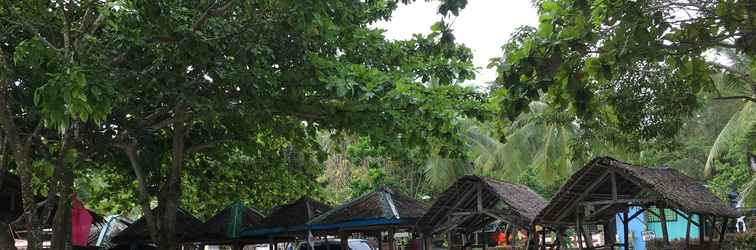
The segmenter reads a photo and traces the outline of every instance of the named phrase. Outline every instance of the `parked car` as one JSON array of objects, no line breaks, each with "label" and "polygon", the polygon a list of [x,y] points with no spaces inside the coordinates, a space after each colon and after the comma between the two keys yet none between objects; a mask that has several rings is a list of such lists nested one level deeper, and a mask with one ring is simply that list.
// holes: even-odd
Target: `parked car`
[{"label": "parked car", "polygon": [[[325,240],[319,240],[313,241],[314,245],[314,250],[341,250],[341,243],[340,239],[327,239],[328,246]],[[368,243],[368,241],[363,239],[349,239],[348,242],[349,250],[373,250]],[[300,250],[309,250],[308,247],[307,242],[302,242],[297,249]]]}]

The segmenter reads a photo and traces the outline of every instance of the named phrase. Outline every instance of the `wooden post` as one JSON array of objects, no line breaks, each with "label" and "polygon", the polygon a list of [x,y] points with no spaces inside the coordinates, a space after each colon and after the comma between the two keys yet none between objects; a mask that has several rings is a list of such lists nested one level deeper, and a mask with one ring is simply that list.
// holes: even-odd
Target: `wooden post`
[{"label": "wooden post", "polygon": [[729,218],[725,217],[723,217],[723,220],[719,237],[719,244],[718,249],[722,249],[722,245],[724,241],[725,234],[727,227],[727,223]]},{"label": "wooden post", "polygon": [[704,243],[705,234],[706,226],[705,228],[706,222],[705,217],[703,214],[699,214],[699,245],[703,245]]},{"label": "wooden post", "polygon": [[454,230],[448,230],[447,233],[447,239],[448,249],[451,250],[453,249],[454,242],[453,231]]},{"label": "wooden post", "polygon": [[545,228],[544,227],[541,233],[541,250],[545,250],[546,248],[546,236],[547,232]]},{"label": "wooden post", "polygon": [[526,238],[525,248],[526,250],[530,250],[530,244],[532,240],[532,235],[531,233],[532,229],[526,231]]},{"label": "wooden post", "polygon": [[431,250],[432,248],[432,236],[430,236],[430,237],[425,234],[423,234],[423,238],[424,250]]},{"label": "wooden post", "polygon": [[693,218],[693,214],[688,214],[688,217],[686,231],[685,244],[686,248],[689,248],[690,246],[690,236],[691,226]]},{"label": "wooden post", "polygon": [[666,208],[657,206],[658,209],[659,207],[659,217],[661,222],[663,238],[665,246],[665,249],[669,247],[670,247],[669,237],[666,219],[666,214],[665,209]]},{"label": "wooden post", "polygon": [[348,237],[347,233],[342,231],[341,233],[340,231],[340,241],[341,249],[339,250],[349,250],[348,243]]},{"label": "wooden post", "polygon": [[394,250],[395,248],[395,240],[394,242],[395,229],[391,228],[389,231],[388,240],[389,246],[388,250]]},{"label": "wooden post", "polygon": [[514,249],[516,247],[517,241],[517,237],[519,233],[518,234],[518,229],[516,225],[513,225],[512,228],[512,240],[511,245]]},{"label": "wooden post", "polygon": [[580,212],[577,208],[575,211],[576,222],[576,226],[575,230],[576,238],[578,246],[578,249],[582,250],[583,248],[583,240],[584,234],[582,233],[583,229],[582,230],[582,225],[580,217]]},{"label": "wooden post", "polygon": [[382,235],[383,233],[384,232],[380,231],[378,233],[378,250],[382,250],[383,248],[383,239]]},{"label": "wooden post", "polygon": [[609,248],[613,250],[614,249],[614,245],[616,242],[616,216],[613,216],[610,220],[603,225],[604,237],[605,246],[609,246]]},{"label": "wooden post", "polygon": [[623,224],[623,250],[629,250],[630,243],[629,242],[629,232],[630,234],[629,225],[629,207],[625,207],[623,214],[622,220]]}]

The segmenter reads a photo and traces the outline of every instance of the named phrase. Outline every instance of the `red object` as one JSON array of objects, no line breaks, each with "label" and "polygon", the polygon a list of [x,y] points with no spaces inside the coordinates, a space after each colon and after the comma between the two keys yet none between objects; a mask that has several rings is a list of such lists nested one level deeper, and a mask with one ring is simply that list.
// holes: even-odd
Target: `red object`
[{"label": "red object", "polygon": [[508,243],[508,242],[504,233],[500,231],[495,234],[495,241],[497,244],[498,245],[507,245]]},{"label": "red object", "polygon": [[78,199],[74,198],[73,201],[73,206],[71,212],[71,225],[72,223],[71,239],[72,245],[77,246],[87,246],[89,236],[91,228],[93,218],[89,211],[83,207],[81,203]]},{"label": "red object", "polygon": [[419,249],[418,244],[419,246],[419,239],[415,239],[410,242],[410,248],[408,249],[413,250],[417,250]]}]

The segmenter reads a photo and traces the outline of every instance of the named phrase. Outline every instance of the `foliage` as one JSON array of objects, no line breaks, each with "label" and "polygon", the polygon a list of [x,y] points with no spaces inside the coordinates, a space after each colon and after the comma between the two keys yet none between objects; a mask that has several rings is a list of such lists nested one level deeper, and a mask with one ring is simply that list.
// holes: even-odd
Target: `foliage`
[{"label": "foliage", "polygon": [[[659,138],[663,144],[664,139],[673,138],[682,126],[682,122],[700,105],[695,95],[704,90],[716,92],[711,77],[716,72],[721,72],[754,84],[754,79],[740,71],[732,71],[729,66],[707,60],[704,53],[713,48],[727,47],[752,58],[755,52],[752,39],[753,24],[747,10],[754,8],[746,1],[560,1],[538,1],[540,19],[539,28],[522,28],[504,48],[504,56],[493,60],[491,66],[496,67],[499,74],[494,92],[500,104],[501,114],[513,120],[521,113],[529,111],[528,103],[539,99],[545,94],[553,98],[548,102],[558,108],[572,110],[578,117],[580,126],[589,129],[610,126],[618,129],[630,142]],[[752,99],[747,96],[719,97],[726,98]],[[679,13],[690,13],[689,17],[680,17]]]}]

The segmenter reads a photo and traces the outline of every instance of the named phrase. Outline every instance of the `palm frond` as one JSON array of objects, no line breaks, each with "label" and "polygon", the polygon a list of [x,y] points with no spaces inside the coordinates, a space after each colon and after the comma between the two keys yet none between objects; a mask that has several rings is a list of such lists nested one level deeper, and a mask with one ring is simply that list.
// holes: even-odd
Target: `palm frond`
[{"label": "palm frond", "polygon": [[705,176],[710,177],[713,171],[714,163],[722,154],[728,150],[728,143],[735,138],[742,136],[749,136],[751,131],[756,130],[752,127],[756,126],[756,108],[753,102],[746,102],[741,110],[738,110],[729,120],[725,126],[720,132],[711,147],[708,154],[704,172]]}]

